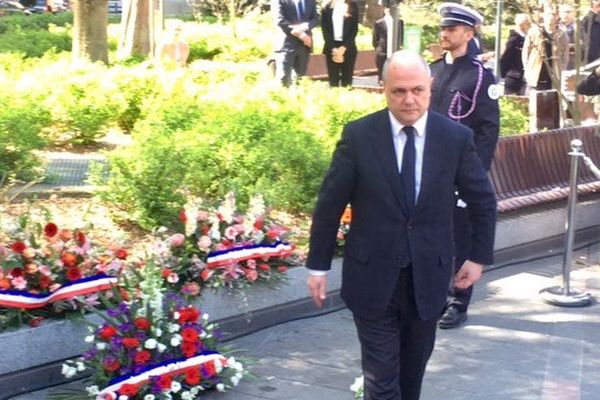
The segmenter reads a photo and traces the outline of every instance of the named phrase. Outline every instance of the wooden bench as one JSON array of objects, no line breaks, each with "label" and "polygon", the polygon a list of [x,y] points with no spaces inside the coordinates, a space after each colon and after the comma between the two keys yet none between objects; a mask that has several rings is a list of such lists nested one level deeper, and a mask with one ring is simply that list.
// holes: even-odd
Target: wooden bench
[{"label": "wooden bench", "polygon": [[[375,50],[364,50],[358,52],[353,74],[356,76],[377,74],[377,69],[375,63]],[[312,53],[310,56],[306,75],[314,79],[327,79],[327,69],[325,57],[322,53]]]},{"label": "wooden bench", "polygon": [[[498,209],[500,213],[517,210],[567,198],[569,194],[570,160],[570,141],[577,138],[583,141],[583,152],[588,156],[598,165],[600,164],[600,138],[597,134],[598,126],[559,129],[551,131],[501,138],[498,144],[495,157],[491,167],[490,176],[496,191],[498,203]],[[581,161],[579,170],[578,193],[584,195],[600,192],[600,182]]]}]

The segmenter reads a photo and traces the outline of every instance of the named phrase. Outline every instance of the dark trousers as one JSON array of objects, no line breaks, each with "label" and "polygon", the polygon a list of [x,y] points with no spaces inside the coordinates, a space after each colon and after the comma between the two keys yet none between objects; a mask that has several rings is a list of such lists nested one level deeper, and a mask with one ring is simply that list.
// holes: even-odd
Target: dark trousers
[{"label": "dark trousers", "polygon": [[363,375],[364,375],[365,400],[419,400],[422,382],[426,366],[434,347],[437,319],[423,321],[419,318],[415,302],[411,270],[410,266],[402,271],[393,296],[384,313],[371,318],[354,314],[354,318],[361,346]]},{"label": "dark trousers", "polygon": [[[328,75],[328,80],[331,87],[335,87],[342,86],[347,87],[352,85],[353,75],[354,68],[357,54],[357,50],[355,49],[348,48],[344,56],[344,63],[335,63],[332,59],[332,55],[330,50],[325,53]],[[340,43],[334,43],[334,48],[342,45],[341,41]]]},{"label": "dark trousers", "polygon": [[505,90],[504,94],[523,95],[525,94],[526,86],[526,82],[521,78],[515,78],[508,76],[505,79]]},{"label": "dark trousers", "polygon": [[[471,249],[471,227],[468,218],[467,208],[455,207],[454,216],[454,229],[455,251],[456,255],[454,269],[456,274],[467,259]],[[458,289],[451,283],[448,296],[448,305],[453,305],[461,311],[467,311],[472,295],[474,284],[466,289]]]},{"label": "dark trousers", "polygon": [[276,75],[276,79],[283,85],[287,87],[292,84],[292,71],[294,71],[297,78],[306,75],[307,68],[310,54],[310,49],[305,46],[300,46],[295,49],[282,50],[275,53]]}]

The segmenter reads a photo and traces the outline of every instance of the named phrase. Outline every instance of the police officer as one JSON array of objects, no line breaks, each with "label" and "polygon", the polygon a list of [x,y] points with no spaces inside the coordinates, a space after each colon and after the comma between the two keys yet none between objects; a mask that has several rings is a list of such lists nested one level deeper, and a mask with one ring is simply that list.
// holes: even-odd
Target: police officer
[{"label": "police officer", "polygon": [[[475,26],[483,22],[482,16],[473,9],[454,3],[443,3],[437,8],[442,17],[440,38],[441,45],[445,52],[441,58],[430,65],[433,78],[431,109],[448,116],[452,119],[469,127],[474,131],[474,138],[478,154],[485,168],[489,171],[499,134],[499,122],[498,89],[493,74],[475,57],[468,52],[468,43],[473,38]],[[466,290],[450,288],[446,309],[439,323],[439,328],[450,329],[461,325],[467,320],[467,310],[472,292],[472,286]],[[467,217],[468,205],[458,198],[454,218],[454,229],[456,258],[455,271],[459,269],[468,256],[471,245],[470,240],[470,228]]]}]

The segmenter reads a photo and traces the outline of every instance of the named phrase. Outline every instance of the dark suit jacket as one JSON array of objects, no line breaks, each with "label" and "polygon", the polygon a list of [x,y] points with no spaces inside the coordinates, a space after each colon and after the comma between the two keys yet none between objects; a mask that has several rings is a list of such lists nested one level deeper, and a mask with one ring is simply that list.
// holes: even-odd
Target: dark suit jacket
[{"label": "dark suit jacket", "polygon": [[304,0],[305,8],[305,16],[304,21],[299,21],[294,0],[272,0],[271,8],[275,22],[277,26],[276,32],[275,51],[294,50],[304,45],[301,40],[291,34],[291,30],[289,26],[308,21],[309,29],[306,33],[312,36],[311,30],[318,25],[319,17],[317,12],[315,0]]},{"label": "dark suit jacket", "polygon": [[[382,56],[387,57],[387,25],[384,17],[375,22],[373,29],[372,42],[373,47],[376,51],[376,54]],[[403,45],[403,39],[404,21],[400,19],[398,21],[398,42],[401,48]]]},{"label": "dark suit jacket", "polygon": [[382,312],[388,303],[396,286],[400,270],[400,261],[405,255],[407,241],[410,248],[416,305],[421,319],[430,319],[439,317],[446,301],[446,295],[453,272],[453,256],[452,217],[456,200],[454,188],[458,187],[460,197],[469,204],[469,216],[473,229],[473,245],[469,259],[484,264],[492,264],[496,208],[494,192],[475,149],[471,130],[430,110],[427,122],[421,186],[413,217],[407,218],[387,108],[347,124],[334,153],[331,165],[323,183],[313,217],[307,268],[318,270],[327,269],[332,259],[340,217],[347,203],[352,204],[352,223],[346,243],[343,270],[342,296],[349,308],[357,314],[372,317]]},{"label": "dark suit jacket", "polygon": [[507,75],[514,79],[523,79],[523,74],[522,51],[525,39],[524,37],[514,30],[511,30],[503,53],[500,59],[500,67],[501,77],[504,79]]},{"label": "dark suit jacket", "polygon": [[576,89],[577,93],[590,96],[600,94],[600,76],[597,76],[593,71],[588,77],[578,84]]},{"label": "dark suit jacket", "polygon": [[[359,11],[356,1],[351,1],[349,7],[349,15],[345,16],[343,27],[343,36],[342,44],[350,51],[356,50],[355,40],[358,30]],[[337,47],[334,43],[334,35],[332,17],[333,9],[331,3],[329,2],[321,9],[321,25],[324,41],[324,45],[323,54],[330,54],[333,47]]]}]

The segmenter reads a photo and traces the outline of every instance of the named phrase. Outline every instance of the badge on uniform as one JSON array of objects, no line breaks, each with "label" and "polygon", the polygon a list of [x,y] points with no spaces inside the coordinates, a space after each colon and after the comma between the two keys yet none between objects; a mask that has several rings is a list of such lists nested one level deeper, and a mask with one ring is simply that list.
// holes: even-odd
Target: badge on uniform
[{"label": "badge on uniform", "polygon": [[488,88],[487,93],[489,98],[493,100],[498,100],[502,93],[501,92],[501,88],[496,84],[491,84]]}]

